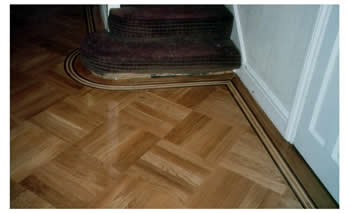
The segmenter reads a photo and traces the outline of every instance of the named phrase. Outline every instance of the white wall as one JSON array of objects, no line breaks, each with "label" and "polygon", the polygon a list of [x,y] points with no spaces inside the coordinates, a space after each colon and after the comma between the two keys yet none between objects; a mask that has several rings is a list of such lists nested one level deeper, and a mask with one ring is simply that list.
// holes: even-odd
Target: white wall
[{"label": "white wall", "polygon": [[249,64],[259,75],[281,101],[288,111],[291,109],[297,85],[304,61],[308,44],[310,40],[317,14],[319,6],[239,6],[240,16],[246,51]]},{"label": "white wall", "polygon": [[109,5],[105,4],[107,5],[100,5],[99,7],[102,20],[104,24],[104,27],[106,31],[109,31],[108,21],[109,11],[112,9],[116,8],[120,8],[120,4],[107,4]]},{"label": "white wall", "polygon": [[107,30],[105,31],[109,31],[108,20],[108,5],[100,5],[99,8],[101,16],[102,22],[103,20],[104,28]]},{"label": "white wall", "polygon": [[[235,23],[236,20],[234,20],[233,26],[232,28],[231,39],[235,45],[239,50],[241,50],[238,34],[237,27]],[[226,8],[230,11],[233,16],[234,16],[234,10],[233,5],[225,5]]]},{"label": "white wall", "polygon": [[109,15],[109,10],[112,9],[116,8],[120,8],[120,4],[108,4],[108,13]]},{"label": "white wall", "polygon": [[[237,26],[238,25],[234,24],[233,25],[231,36],[231,39],[235,45],[240,51],[241,49],[239,39],[237,28]],[[236,21],[235,19],[234,21]]]},{"label": "white wall", "polygon": [[246,66],[243,66],[237,73],[255,98],[282,134],[283,136],[287,126],[289,114],[292,108],[295,95],[300,76],[304,65],[305,59],[319,10],[319,5],[237,5],[239,20],[240,20],[242,37],[246,54]]}]

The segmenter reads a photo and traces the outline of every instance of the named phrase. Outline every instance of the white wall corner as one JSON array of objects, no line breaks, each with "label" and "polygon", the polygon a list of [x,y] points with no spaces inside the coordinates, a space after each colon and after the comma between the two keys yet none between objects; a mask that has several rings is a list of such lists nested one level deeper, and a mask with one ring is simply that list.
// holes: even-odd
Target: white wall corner
[{"label": "white wall corner", "polygon": [[108,21],[109,11],[112,9],[116,8],[120,8],[120,4],[108,4],[104,5],[100,5],[99,7],[101,16],[104,26],[105,30],[109,32],[109,28]]},{"label": "white wall corner", "polygon": [[277,97],[260,77],[249,64],[245,64],[237,72],[237,74],[240,78],[249,91],[256,101],[264,111],[271,120],[275,126],[283,136],[286,128],[289,115],[289,113],[285,107]]},{"label": "white wall corner", "polygon": [[101,16],[104,26],[105,30],[109,32],[108,17],[108,5],[100,5],[99,8]]},{"label": "white wall corner", "polygon": [[109,16],[109,11],[112,9],[116,8],[120,8],[120,4],[108,4],[108,14]]},{"label": "white wall corner", "polygon": [[319,54],[322,43],[325,33],[326,28],[329,18],[331,12],[332,6],[328,5],[321,5],[316,20],[314,28],[309,45],[307,51],[302,70],[299,80],[296,93],[294,98],[292,107],[287,126],[285,132],[285,138],[292,143],[294,143],[294,141],[306,100],[306,96],[307,96],[315,69],[316,62]]},{"label": "white wall corner", "polygon": [[241,64],[242,62],[241,68],[233,71],[239,76],[243,83],[247,88],[256,101],[264,111],[282,135],[284,136],[285,131],[287,124],[289,113],[286,109],[281,102],[260,77],[247,62],[246,51],[244,41],[242,26],[241,24],[238,5],[233,5],[234,17],[234,21],[236,25],[241,51]]},{"label": "white wall corner", "polygon": [[234,13],[233,12],[234,18],[234,22],[236,25],[236,27],[238,35],[240,45],[241,61],[242,66],[246,64],[247,63],[246,56],[246,52],[244,42],[242,28],[240,20],[239,12],[239,8],[238,5],[233,5],[233,9]]}]

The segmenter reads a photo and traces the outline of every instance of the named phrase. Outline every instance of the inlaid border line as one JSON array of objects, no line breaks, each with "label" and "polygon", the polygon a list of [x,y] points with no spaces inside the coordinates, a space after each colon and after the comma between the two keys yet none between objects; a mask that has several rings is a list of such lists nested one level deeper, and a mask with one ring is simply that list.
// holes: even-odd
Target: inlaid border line
[{"label": "inlaid border line", "polygon": [[296,177],[289,167],[285,160],[283,158],[280,153],[273,144],[271,140],[248,106],[237,89],[230,80],[226,85],[236,101],[245,115],[246,115],[247,119],[255,130],[261,141],[275,163],[285,178],[304,208],[316,208],[314,203]]},{"label": "inlaid border line", "polygon": [[89,33],[95,32],[96,30],[94,22],[92,6],[85,6],[84,9],[85,17],[85,21],[88,34]]},{"label": "inlaid border line", "polygon": [[65,70],[68,75],[76,81],[83,85],[99,89],[114,90],[137,90],[157,88],[174,88],[178,87],[201,86],[222,85],[226,85],[228,81],[226,80],[205,81],[201,82],[194,82],[172,83],[149,84],[139,85],[107,85],[94,82],[88,80],[84,78],[78,74],[77,73],[74,68],[74,62],[79,55],[79,49],[75,50],[69,54],[65,61]]}]

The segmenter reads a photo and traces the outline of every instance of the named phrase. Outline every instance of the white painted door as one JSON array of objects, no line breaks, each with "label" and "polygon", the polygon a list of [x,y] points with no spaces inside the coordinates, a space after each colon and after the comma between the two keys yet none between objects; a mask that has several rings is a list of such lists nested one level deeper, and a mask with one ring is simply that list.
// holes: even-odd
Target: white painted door
[{"label": "white painted door", "polygon": [[321,43],[320,50],[316,60],[315,70],[311,80],[311,84],[306,94],[306,100],[295,138],[294,144],[298,150],[328,190],[335,200],[339,201],[339,147],[338,143],[339,129],[339,43],[338,39],[339,25],[339,6],[332,6],[330,14],[327,25],[323,40]]}]

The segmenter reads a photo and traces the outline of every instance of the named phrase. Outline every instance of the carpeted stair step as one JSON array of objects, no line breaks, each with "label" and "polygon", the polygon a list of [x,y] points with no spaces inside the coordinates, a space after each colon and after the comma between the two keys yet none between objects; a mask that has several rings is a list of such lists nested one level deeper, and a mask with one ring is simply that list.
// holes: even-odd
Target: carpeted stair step
[{"label": "carpeted stair step", "polygon": [[98,74],[109,73],[161,73],[166,71],[168,73],[189,73],[194,74],[200,72],[209,72],[216,71],[231,70],[240,66],[240,55],[238,51],[231,40],[217,40],[192,38],[192,40],[174,39],[168,40],[144,41],[122,40],[106,32],[96,32],[88,35],[81,43],[81,63],[90,70]]},{"label": "carpeted stair step", "polygon": [[202,37],[216,39],[230,39],[233,21],[233,16],[225,6],[219,5],[212,5],[208,6],[198,5],[182,5],[162,6],[152,5],[150,6],[127,6],[120,8],[110,10],[109,18],[108,19],[110,31],[113,35],[115,35],[120,39],[139,39],[143,40],[152,39],[167,39],[177,37],[183,37],[183,39],[195,36],[199,39]]}]

